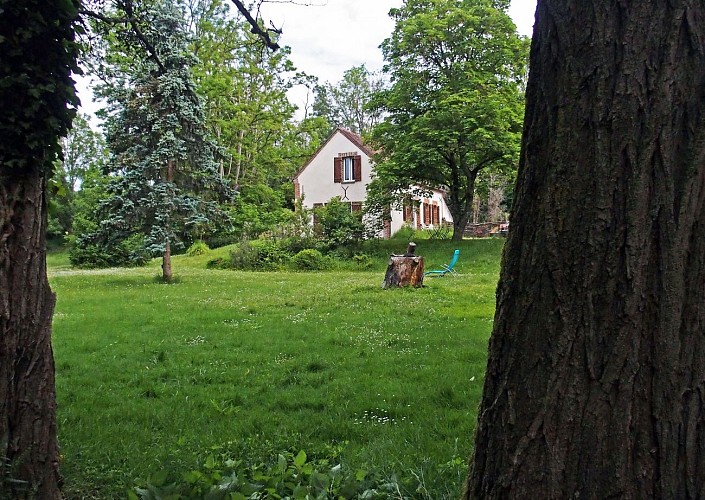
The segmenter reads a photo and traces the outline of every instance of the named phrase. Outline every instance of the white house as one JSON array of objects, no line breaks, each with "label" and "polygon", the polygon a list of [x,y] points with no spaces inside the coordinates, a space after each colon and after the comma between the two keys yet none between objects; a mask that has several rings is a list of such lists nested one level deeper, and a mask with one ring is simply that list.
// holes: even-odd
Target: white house
[{"label": "white house", "polygon": [[[304,207],[309,209],[324,205],[332,198],[338,197],[344,202],[349,203],[352,212],[361,210],[367,195],[366,189],[372,177],[374,167],[371,161],[373,152],[364,144],[359,136],[343,128],[337,128],[293,178],[296,201],[301,201]],[[443,197],[443,191],[433,188],[429,197],[411,196],[412,203],[408,204],[401,210],[391,210],[391,220],[387,221],[380,237],[388,238],[406,224],[418,229],[433,229],[445,222],[452,222],[452,217]]]}]

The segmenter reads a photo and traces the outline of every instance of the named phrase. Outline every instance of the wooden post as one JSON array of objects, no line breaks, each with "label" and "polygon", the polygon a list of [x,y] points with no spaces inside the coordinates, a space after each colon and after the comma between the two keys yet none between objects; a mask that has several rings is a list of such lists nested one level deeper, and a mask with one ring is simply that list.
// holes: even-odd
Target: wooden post
[{"label": "wooden post", "polygon": [[424,261],[423,257],[415,255],[416,243],[410,242],[404,255],[391,255],[383,283],[382,288],[413,286],[417,288],[423,286],[424,268]]}]

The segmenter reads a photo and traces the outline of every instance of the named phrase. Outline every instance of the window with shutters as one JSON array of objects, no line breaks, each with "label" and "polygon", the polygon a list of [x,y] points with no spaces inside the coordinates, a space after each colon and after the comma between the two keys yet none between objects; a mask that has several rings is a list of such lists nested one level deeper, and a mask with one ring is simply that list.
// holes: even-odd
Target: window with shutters
[{"label": "window with shutters", "polygon": [[437,202],[434,201],[432,205],[431,223],[434,225],[439,225],[440,223],[440,208]]},{"label": "window with shutters", "polygon": [[343,176],[342,182],[355,182],[354,175],[354,171],[353,167],[354,163],[354,157],[344,157],[343,160]]},{"label": "window with shutters", "polygon": [[409,201],[408,203],[404,205],[404,222],[407,223],[412,223],[413,221],[413,207]]},{"label": "window with shutters", "polygon": [[362,160],[361,156],[354,153],[343,153],[334,159],[334,183],[345,183],[360,182],[362,179]]}]

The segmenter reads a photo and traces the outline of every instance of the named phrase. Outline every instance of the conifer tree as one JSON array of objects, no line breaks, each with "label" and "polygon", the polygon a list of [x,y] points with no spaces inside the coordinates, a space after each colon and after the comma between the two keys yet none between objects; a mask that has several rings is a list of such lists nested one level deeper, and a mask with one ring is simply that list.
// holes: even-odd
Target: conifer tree
[{"label": "conifer tree", "polygon": [[[101,204],[100,211],[102,220],[98,231],[83,238],[84,242],[96,241],[103,245],[112,245],[135,233],[143,234],[147,251],[162,255],[163,280],[168,281],[172,278],[171,253],[174,246],[181,245],[185,234],[196,231],[203,232],[219,216],[224,217],[218,207],[218,200],[229,197],[232,192],[220,177],[216,160],[218,149],[207,137],[202,102],[196,91],[190,68],[196,61],[190,51],[182,14],[171,0],[166,0],[146,7],[139,17],[144,20],[139,30],[132,29],[124,32],[117,39],[126,46],[127,53],[140,55],[140,59],[128,65],[118,56],[112,69],[117,77],[101,91],[110,103],[106,121],[106,136],[111,155],[108,171],[114,178],[109,187],[110,196]],[[131,51],[130,46],[141,46],[145,50]]]}]

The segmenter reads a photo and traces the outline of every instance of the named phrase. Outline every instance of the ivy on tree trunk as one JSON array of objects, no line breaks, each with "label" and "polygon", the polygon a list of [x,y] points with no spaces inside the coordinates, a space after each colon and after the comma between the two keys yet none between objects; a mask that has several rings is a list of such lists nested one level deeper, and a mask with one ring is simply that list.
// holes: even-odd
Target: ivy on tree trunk
[{"label": "ivy on tree trunk", "polygon": [[46,187],[55,161],[60,154],[59,138],[66,134],[75,113],[68,105],[77,103],[71,77],[72,70],[77,70],[73,23],[77,14],[77,1],[28,0],[20,2],[0,0],[0,78],[2,82],[0,96],[3,118],[0,122],[0,498],[23,498],[58,499],[60,482],[58,469],[59,455],[56,434],[54,367],[51,344],[51,322],[55,300],[47,281],[45,250],[47,218]]}]

